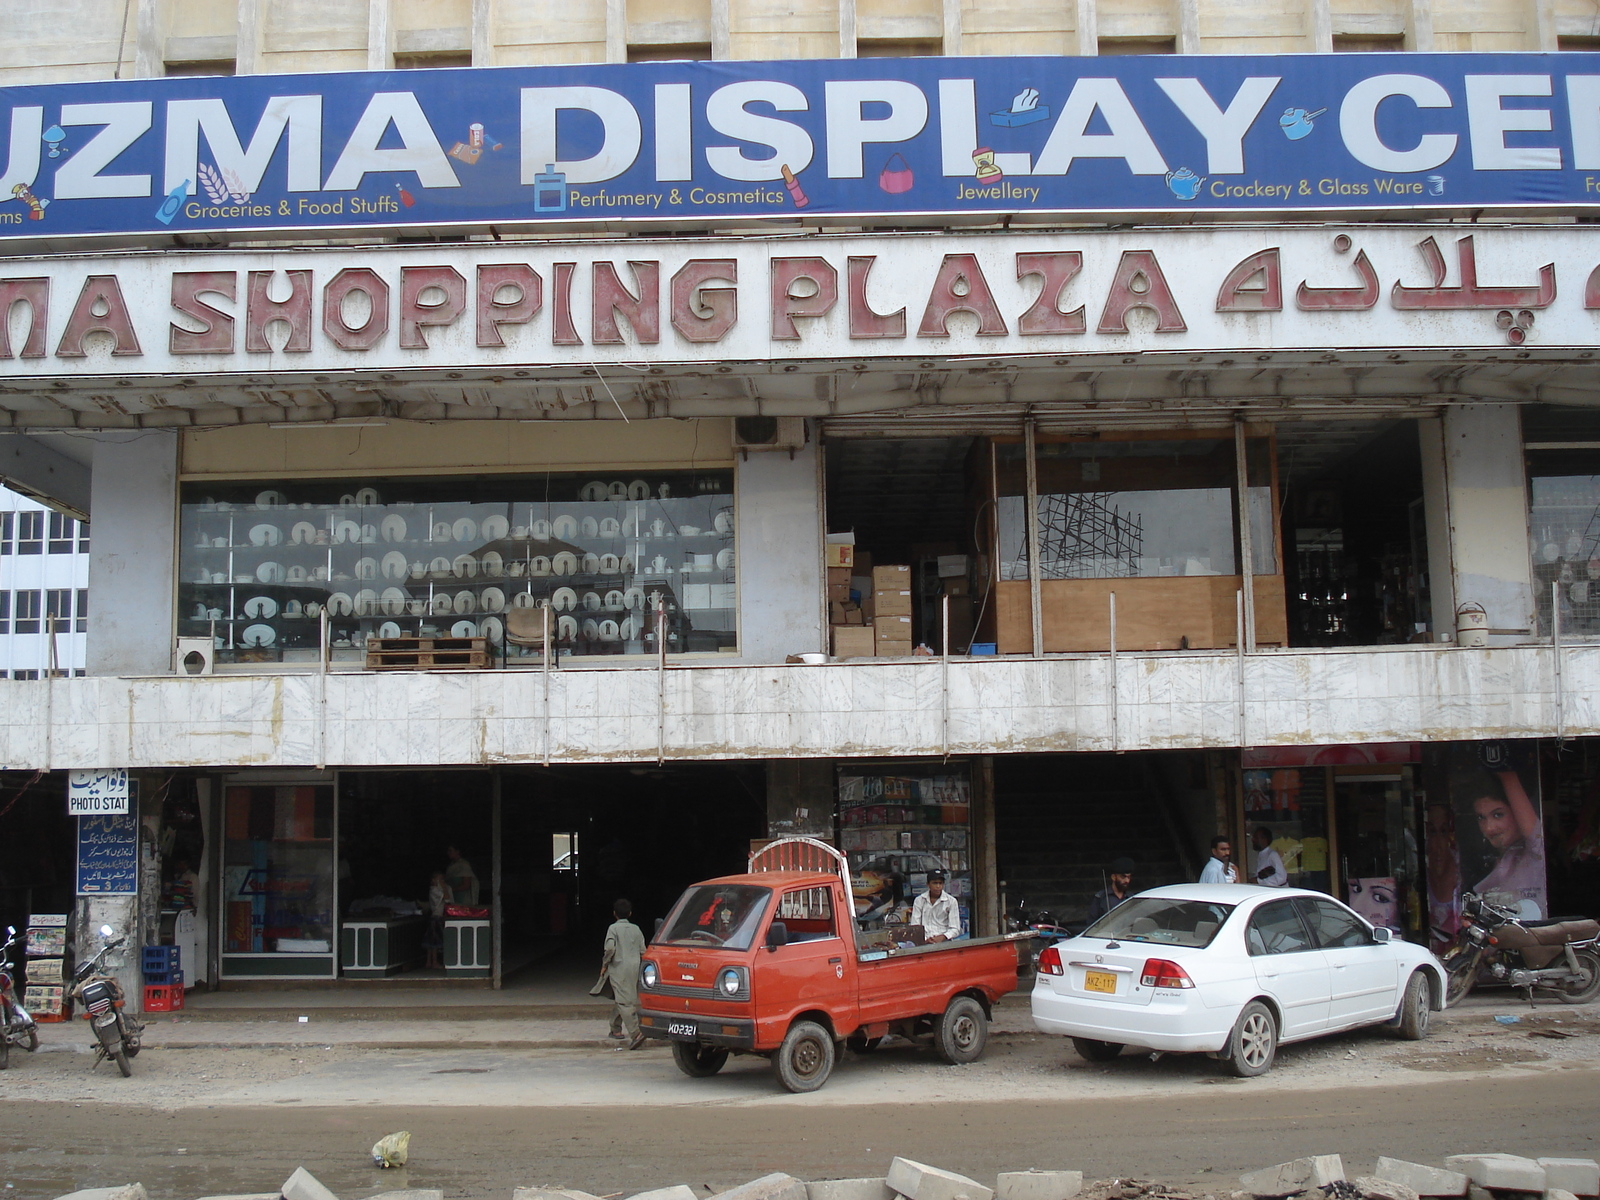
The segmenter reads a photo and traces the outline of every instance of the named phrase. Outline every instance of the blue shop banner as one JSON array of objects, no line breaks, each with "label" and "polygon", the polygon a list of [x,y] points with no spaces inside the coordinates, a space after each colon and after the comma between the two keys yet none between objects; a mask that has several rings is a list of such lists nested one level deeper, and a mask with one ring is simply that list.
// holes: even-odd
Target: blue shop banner
[{"label": "blue shop banner", "polygon": [[1249,55],[1245,56],[1008,57],[659,63],[107,81],[0,89],[0,238],[52,239],[80,235],[562,225],[839,217],[882,223],[923,216],[1317,211],[1587,206],[1600,201],[1600,64],[1591,53]]}]

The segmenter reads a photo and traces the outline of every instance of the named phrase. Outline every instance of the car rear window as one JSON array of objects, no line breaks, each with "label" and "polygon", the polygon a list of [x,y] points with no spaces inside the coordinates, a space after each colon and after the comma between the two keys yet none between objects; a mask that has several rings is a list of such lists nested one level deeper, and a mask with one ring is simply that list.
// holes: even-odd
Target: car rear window
[{"label": "car rear window", "polygon": [[1199,948],[1208,946],[1236,906],[1220,903],[1157,897],[1134,897],[1118,905],[1087,930],[1083,936],[1112,940],[1146,942]]}]

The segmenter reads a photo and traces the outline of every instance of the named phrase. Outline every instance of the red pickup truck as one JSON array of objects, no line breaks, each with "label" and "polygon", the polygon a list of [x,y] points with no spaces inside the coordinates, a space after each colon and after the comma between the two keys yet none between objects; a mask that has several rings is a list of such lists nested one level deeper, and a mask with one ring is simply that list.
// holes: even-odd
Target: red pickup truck
[{"label": "red pickup truck", "polygon": [[753,856],[750,873],[713,879],[690,886],[661,925],[642,962],[640,980],[641,1029],[647,1037],[671,1040],[676,1064],[687,1074],[700,1078],[718,1073],[731,1052],[769,1056],[785,1089],[804,1093],[822,1087],[833,1069],[841,1043],[859,1052],[871,1051],[889,1033],[933,1044],[949,1063],[971,1062],[983,1054],[993,1002],[1017,986],[1018,937],[967,939],[899,948],[881,934],[858,945],[845,860],[831,846],[806,839],[784,839]]}]

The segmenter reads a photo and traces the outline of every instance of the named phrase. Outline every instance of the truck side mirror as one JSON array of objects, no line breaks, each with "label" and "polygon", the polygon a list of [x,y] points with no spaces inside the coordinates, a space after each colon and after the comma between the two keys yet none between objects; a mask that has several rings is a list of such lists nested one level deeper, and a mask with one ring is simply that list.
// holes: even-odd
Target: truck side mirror
[{"label": "truck side mirror", "polygon": [[770,951],[774,951],[779,947],[787,944],[787,928],[785,923],[775,920],[768,928],[765,944]]}]

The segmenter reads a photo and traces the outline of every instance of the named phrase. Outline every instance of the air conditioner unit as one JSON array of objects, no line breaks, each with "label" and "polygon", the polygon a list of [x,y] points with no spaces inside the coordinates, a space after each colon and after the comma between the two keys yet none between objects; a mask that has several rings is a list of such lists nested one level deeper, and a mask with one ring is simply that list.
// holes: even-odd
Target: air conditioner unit
[{"label": "air conditioner unit", "polygon": [[734,418],[733,447],[745,454],[755,451],[788,451],[791,457],[806,444],[807,436],[805,419],[800,417],[780,417],[747,416]]}]

